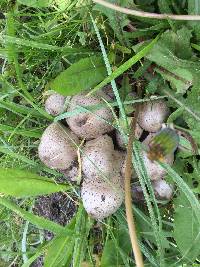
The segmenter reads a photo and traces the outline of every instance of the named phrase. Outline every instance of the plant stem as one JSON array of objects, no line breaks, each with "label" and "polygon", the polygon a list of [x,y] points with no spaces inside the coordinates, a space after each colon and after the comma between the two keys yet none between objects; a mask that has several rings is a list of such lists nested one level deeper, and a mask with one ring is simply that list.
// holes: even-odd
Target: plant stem
[{"label": "plant stem", "polygon": [[132,248],[134,253],[136,265],[138,267],[143,267],[144,265],[142,256],[141,251],[139,247],[136,232],[135,221],[133,215],[132,203],[131,194],[131,186],[130,186],[132,171],[132,150],[136,125],[137,115],[138,109],[136,108],[135,116],[132,120],[130,129],[130,133],[129,138],[127,150],[126,164],[125,171],[125,202],[126,212],[127,222],[129,230],[130,239],[131,239]]},{"label": "plant stem", "polygon": [[145,12],[143,11],[126,8],[113,4],[103,0],[93,0],[94,2],[104,6],[122,13],[131,15],[139,17],[153,18],[154,19],[166,20],[170,19],[174,20],[191,21],[198,21],[200,20],[200,16],[198,15],[183,15],[165,14],[161,14]]}]

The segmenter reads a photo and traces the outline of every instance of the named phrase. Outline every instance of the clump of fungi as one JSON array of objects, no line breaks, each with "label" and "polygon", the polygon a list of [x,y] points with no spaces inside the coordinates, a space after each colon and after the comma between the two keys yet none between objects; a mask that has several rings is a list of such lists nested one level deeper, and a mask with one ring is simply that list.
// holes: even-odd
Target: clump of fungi
[{"label": "clump of fungi", "polygon": [[[93,218],[101,220],[114,213],[121,205],[124,199],[124,173],[127,141],[128,137],[124,138],[121,132],[113,127],[117,113],[114,115],[104,100],[109,101],[113,99],[106,93],[106,90],[102,90],[95,95],[89,96],[83,93],[73,96],[67,106],[65,104],[65,97],[55,93],[49,96],[46,101],[45,106],[46,111],[51,115],[56,116],[64,112],[70,112],[71,116],[60,122],[53,123],[48,126],[42,135],[38,151],[40,160],[47,166],[62,172],[72,181],[76,181],[78,174],[82,173],[81,192],[81,197],[85,208],[88,214]],[[139,139],[145,130],[146,137],[142,145],[147,148],[152,138],[161,128],[166,119],[169,114],[169,109],[164,99],[145,102],[139,105],[139,112],[137,121],[135,138]],[[156,161],[149,159],[147,149],[142,152],[143,160],[152,183],[156,198],[163,200],[168,200],[172,197],[173,189],[164,179],[166,172]],[[133,199],[142,201],[143,197],[141,187],[132,185]],[[174,160],[174,156],[172,152],[162,160],[172,166]],[[81,155],[78,161],[78,150]],[[98,107],[91,111],[90,107]]]}]

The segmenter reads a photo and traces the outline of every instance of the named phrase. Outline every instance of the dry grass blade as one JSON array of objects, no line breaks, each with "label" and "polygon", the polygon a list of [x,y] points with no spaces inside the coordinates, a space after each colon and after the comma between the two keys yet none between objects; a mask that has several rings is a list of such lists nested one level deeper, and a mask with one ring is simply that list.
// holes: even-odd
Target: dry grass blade
[{"label": "dry grass blade", "polygon": [[131,194],[130,187],[130,183],[132,171],[132,146],[134,139],[134,134],[136,126],[136,115],[135,118],[133,118],[131,123],[129,139],[128,144],[126,161],[125,174],[125,203],[127,220],[131,242],[135,258],[136,264],[137,267],[143,267],[144,265],[142,256],[141,251],[139,247],[137,237],[135,223],[133,215],[132,204]]},{"label": "dry grass blade", "polygon": [[171,19],[173,20],[192,21],[198,21],[200,20],[200,16],[198,15],[180,15],[166,14],[162,14],[152,13],[136,10],[122,7],[108,2],[103,0],[93,0],[94,2],[104,6],[122,13],[131,15],[139,17],[143,17],[156,19],[165,20]]}]

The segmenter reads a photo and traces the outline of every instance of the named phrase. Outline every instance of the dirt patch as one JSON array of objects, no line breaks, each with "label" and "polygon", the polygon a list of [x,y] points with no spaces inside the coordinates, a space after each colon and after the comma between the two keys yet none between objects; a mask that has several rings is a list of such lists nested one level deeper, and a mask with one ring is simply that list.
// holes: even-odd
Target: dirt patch
[{"label": "dirt patch", "polygon": [[[58,192],[60,193],[56,193],[46,196],[42,196],[38,198],[37,198],[33,212],[39,216],[43,217],[57,223],[63,226],[67,225],[73,217],[76,212],[77,208],[74,201],[69,198],[66,194],[62,193]],[[51,232],[46,230],[44,230],[44,239],[47,241],[51,240],[54,236],[55,235]],[[40,257],[30,266],[35,267],[42,267],[43,265],[43,257]]]}]

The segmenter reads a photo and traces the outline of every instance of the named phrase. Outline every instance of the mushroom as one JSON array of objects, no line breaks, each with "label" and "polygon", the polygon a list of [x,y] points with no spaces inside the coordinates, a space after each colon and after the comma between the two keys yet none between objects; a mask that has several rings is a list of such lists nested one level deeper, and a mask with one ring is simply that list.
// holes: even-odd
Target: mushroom
[{"label": "mushroom", "polygon": [[154,189],[155,194],[157,198],[157,199],[161,199],[161,200],[163,199],[170,200],[173,194],[173,189],[172,185],[169,185],[165,180],[161,179],[159,180],[154,181],[153,180],[152,185]]},{"label": "mushroom", "polygon": [[85,146],[83,150],[82,161],[82,169],[85,176],[82,186],[81,193],[83,204],[85,208],[89,215],[96,219],[102,219],[114,213],[119,207],[122,203],[124,195],[123,186],[124,188],[123,179],[121,176],[121,169],[124,161],[125,153],[121,151],[115,151],[112,139],[107,135],[103,135],[94,140],[88,141]]},{"label": "mushroom", "polygon": [[[173,194],[173,189],[172,185],[169,185],[165,180],[161,179],[153,181],[152,182],[152,187],[153,187],[156,199],[161,200],[170,200]],[[140,202],[145,200],[144,195],[142,189],[142,188],[138,183],[136,184],[132,184],[131,186],[131,190],[133,201]]]},{"label": "mushroom", "polygon": [[[166,170],[159,165],[156,161],[151,161],[148,157],[147,152],[143,151],[142,154],[144,163],[151,180],[158,180],[162,178],[166,173]],[[168,163],[166,164],[172,165],[174,161],[174,155],[172,154],[168,154],[163,160],[163,162]]]},{"label": "mushroom", "polygon": [[138,120],[137,120],[140,126],[145,130],[151,132],[155,132],[161,129],[162,124],[165,120],[167,117],[169,113],[169,109],[167,106],[165,101],[163,100],[156,100],[152,102],[146,102],[139,105]]},{"label": "mushroom", "polygon": [[121,165],[120,160],[122,160],[122,158],[120,152],[114,150],[114,146],[113,143],[112,138],[107,135],[103,135],[94,140],[91,140],[87,142],[83,150],[82,159],[82,169],[85,176],[90,179],[94,179],[94,177],[98,177],[100,176],[109,178],[111,176],[115,175],[115,174],[120,172]]},{"label": "mushroom", "polygon": [[[124,150],[126,149],[126,144],[125,139],[119,131],[117,129],[116,134],[116,140],[119,147]],[[138,123],[136,124],[135,137],[137,139],[139,139],[142,134],[143,130]]]},{"label": "mushroom", "polygon": [[73,182],[79,182],[79,179],[81,179],[80,174],[79,166],[78,161],[73,161],[71,165],[68,169],[62,170],[59,171],[65,176],[63,177],[70,181]]},{"label": "mushroom", "polygon": [[63,96],[59,94],[55,93],[54,93],[49,96],[48,97],[45,102],[45,108],[46,112],[52,115],[52,116],[56,116],[63,112],[64,108],[65,100],[66,98]]},{"label": "mushroom", "polygon": [[101,220],[109,216],[115,212],[121,205],[123,201],[124,197],[124,193],[123,188],[121,177],[118,175],[114,175],[109,181],[103,180],[102,177],[96,177],[95,175],[94,179],[84,179],[82,186],[81,192],[82,202],[83,200],[83,205],[89,215],[95,219],[97,219]]},{"label": "mushroom", "polygon": [[41,140],[38,149],[39,157],[44,164],[49,167],[53,169],[59,169],[63,170],[69,168],[73,162],[77,157],[76,147],[74,143],[78,143],[79,141],[76,135],[69,130],[69,129],[64,126],[62,126],[58,123],[51,123],[45,130],[41,138]]},{"label": "mushroom", "polygon": [[[85,138],[87,140],[95,138],[105,133],[112,131],[113,129],[112,125],[108,124],[113,121],[113,117],[112,113],[110,109],[106,107],[102,107],[97,110],[90,112],[79,113],[72,116],[66,119],[67,122],[72,131],[79,137],[81,138]],[[68,110],[69,112],[73,112],[78,106],[81,106],[86,107],[90,105],[96,105],[103,104],[103,102],[100,98],[100,95],[102,96],[103,92],[100,93],[102,94],[96,96],[86,96],[82,94],[77,95],[73,96],[70,103],[69,104]],[[108,96],[105,96],[106,99],[108,99]]]}]

